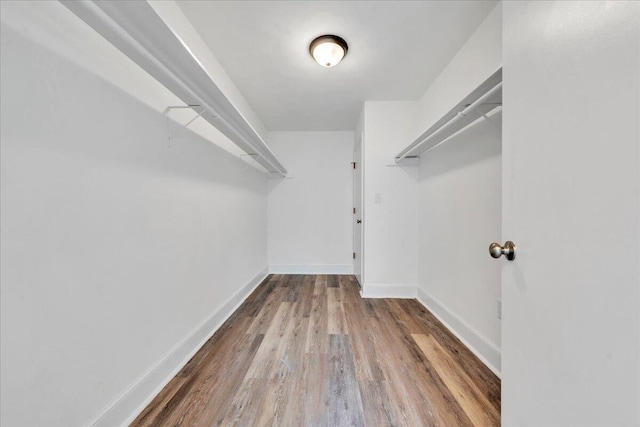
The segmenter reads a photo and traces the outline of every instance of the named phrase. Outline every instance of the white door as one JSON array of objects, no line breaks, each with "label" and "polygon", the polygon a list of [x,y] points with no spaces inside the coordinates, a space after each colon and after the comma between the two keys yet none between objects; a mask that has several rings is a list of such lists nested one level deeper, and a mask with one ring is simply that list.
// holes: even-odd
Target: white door
[{"label": "white door", "polygon": [[363,191],[363,175],[362,171],[363,147],[363,133],[361,133],[356,143],[354,150],[353,162],[354,166],[353,173],[353,204],[354,208],[353,215],[353,271],[358,283],[362,286],[363,280],[362,276],[363,272],[363,218],[363,203],[362,199]]},{"label": "white door", "polygon": [[504,3],[503,64],[503,233],[501,242],[512,240],[517,248],[515,261],[501,259],[503,311],[502,332],[502,418],[504,426],[640,426],[640,274],[640,208],[640,2],[513,1]]}]

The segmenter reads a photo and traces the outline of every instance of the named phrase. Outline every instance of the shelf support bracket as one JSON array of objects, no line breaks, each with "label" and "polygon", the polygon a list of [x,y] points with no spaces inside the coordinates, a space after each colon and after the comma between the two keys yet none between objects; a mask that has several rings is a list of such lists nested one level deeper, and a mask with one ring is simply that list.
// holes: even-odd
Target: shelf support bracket
[{"label": "shelf support bracket", "polygon": [[[480,109],[481,106],[486,105],[492,105],[496,107],[501,107],[503,103],[483,103],[473,110],[473,112],[474,112],[483,118],[488,122],[489,122],[494,129],[498,130],[501,135],[501,126],[497,123],[490,117]],[[463,113],[458,113],[461,114]]]},{"label": "shelf support bracket", "polygon": [[187,128],[187,127],[206,112],[206,108],[202,108],[195,116],[177,130],[172,133],[170,129],[170,112],[175,109],[191,109],[195,111],[196,108],[201,107],[200,105],[188,105],[184,106],[167,106],[163,112],[166,118],[167,122],[167,128],[168,140],[171,141]]}]

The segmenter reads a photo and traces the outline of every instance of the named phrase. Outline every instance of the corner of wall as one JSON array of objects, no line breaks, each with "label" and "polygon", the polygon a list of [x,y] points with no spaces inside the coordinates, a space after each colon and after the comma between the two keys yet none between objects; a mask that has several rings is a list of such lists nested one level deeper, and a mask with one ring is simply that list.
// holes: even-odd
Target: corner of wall
[{"label": "corner of wall", "polygon": [[402,284],[384,284],[368,283],[364,282],[361,293],[362,298],[390,298],[411,299],[415,299],[417,296],[417,289],[416,285]]},{"label": "corner of wall", "polygon": [[100,426],[129,425],[189,361],[235,311],[242,303],[268,276],[268,269],[265,268],[240,289],[219,308],[215,311],[172,348],[154,365],[145,372],[92,419],[84,425],[88,426]]},{"label": "corner of wall", "polygon": [[348,275],[353,274],[353,267],[351,264],[313,265],[303,265],[269,265],[269,274],[311,274],[309,275],[318,274],[341,275]]},{"label": "corner of wall", "polygon": [[501,376],[501,352],[500,348],[486,338],[475,329],[451,311],[440,302],[419,287],[417,289],[417,300],[425,307],[459,339],[495,374],[500,378]]},{"label": "corner of wall", "polygon": [[[463,199],[465,194],[474,194],[475,189],[470,183],[477,182],[478,177],[472,176],[462,183],[463,168],[449,169],[449,176],[455,176],[456,180],[444,181],[442,172],[436,179],[424,172],[427,159],[431,162],[430,166],[442,164],[448,153],[440,147],[421,159],[421,175],[419,181],[419,194],[418,211],[422,218],[427,211],[430,216],[430,223],[418,222],[420,245],[417,298],[430,311],[499,377],[501,370],[501,349],[489,337],[499,336],[499,330],[490,330],[476,321],[473,327],[460,317],[474,318],[467,313],[471,308],[451,310],[453,298],[459,298],[461,291],[467,282],[459,279],[460,287],[446,295],[435,290],[436,274],[440,274],[440,282],[446,282],[446,288],[450,290],[456,285],[452,280],[454,267],[441,268],[445,259],[440,257],[442,244],[451,240],[451,234],[425,233],[433,223],[440,223],[440,228],[451,217],[450,213],[459,207],[447,197],[451,194]],[[419,102],[419,112],[416,121],[416,136],[433,124],[466,95],[500,67],[502,62],[502,2],[498,2],[441,73],[424,93]],[[484,205],[500,212],[499,205],[483,201]],[[487,275],[487,282],[496,283],[492,274],[485,271],[481,272]],[[496,200],[500,200],[501,188],[496,181]],[[486,294],[493,302],[499,298],[499,290],[497,295]],[[447,208],[434,211],[433,204]],[[476,169],[481,173],[486,174],[487,169]],[[479,303],[469,297],[475,306]],[[486,309],[484,313],[496,313]],[[464,238],[476,237],[466,234]],[[484,235],[477,238],[483,242]],[[437,300],[433,295],[438,295],[441,300]],[[450,187],[456,187],[454,193]],[[438,158],[438,153],[445,153]],[[474,216],[479,218],[476,210]],[[488,217],[496,218],[495,214]]]},{"label": "corner of wall", "polygon": [[235,106],[246,119],[261,138],[266,140],[267,130],[262,120],[244,97],[224,68],[184,14],[178,3],[173,0],[150,0],[149,3],[154,10],[169,27],[180,37],[202,64],[206,71]]}]

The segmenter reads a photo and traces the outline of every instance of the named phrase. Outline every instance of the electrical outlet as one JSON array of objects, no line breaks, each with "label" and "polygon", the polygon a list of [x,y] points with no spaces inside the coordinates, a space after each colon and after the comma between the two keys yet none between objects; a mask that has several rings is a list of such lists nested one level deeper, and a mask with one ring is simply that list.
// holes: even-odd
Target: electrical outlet
[{"label": "electrical outlet", "polygon": [[497,304],[497,315],[498,319],[502,320],[502,303],[500,299],[498,299]]}]

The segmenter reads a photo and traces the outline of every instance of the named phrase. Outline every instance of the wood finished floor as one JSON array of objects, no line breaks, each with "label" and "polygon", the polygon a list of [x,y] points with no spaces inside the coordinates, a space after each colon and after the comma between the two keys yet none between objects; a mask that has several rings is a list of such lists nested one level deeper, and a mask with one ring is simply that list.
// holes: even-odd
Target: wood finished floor
[{"label": "wood finished floor", "polygon": [[265,280],[134,421],[133,426],[187,425],[192,426],[450,426],[496,426],[500,424],[500,380],[489,370],[427,310],[414,299],[361,299],[355,279],[351,276],[303,275],[272,275]]}]

